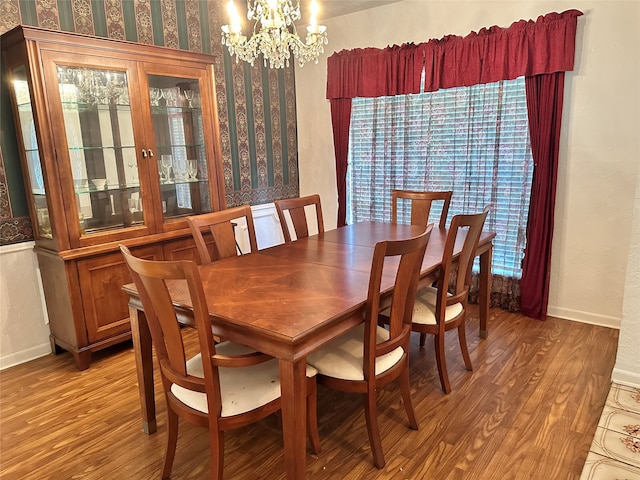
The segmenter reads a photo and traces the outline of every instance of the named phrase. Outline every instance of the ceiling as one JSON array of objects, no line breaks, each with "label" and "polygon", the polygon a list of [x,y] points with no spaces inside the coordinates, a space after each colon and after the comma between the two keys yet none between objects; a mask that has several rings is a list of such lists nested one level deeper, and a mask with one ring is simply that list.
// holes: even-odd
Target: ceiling
[{"label": "ceiling", "polygon": [[[397,2],[402,0],[317,0],[320,7],[320,11],[318,15],[318,21],[343,15],[359,11],[377,7]],[[306,24],[309,20],[309,0],[300,0],[301,12],[301,19],[299,23]]]}]

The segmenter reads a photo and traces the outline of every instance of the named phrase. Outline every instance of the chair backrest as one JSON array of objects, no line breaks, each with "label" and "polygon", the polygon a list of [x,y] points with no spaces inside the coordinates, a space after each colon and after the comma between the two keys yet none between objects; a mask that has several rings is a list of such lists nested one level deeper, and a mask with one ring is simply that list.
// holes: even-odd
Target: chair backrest
[{"label": "chair backrest", "polygon": [[391,194],[392,204],[392,223],[397,223],[398,209],[398,199],[411,200],[411,224],[416,225],[427,225],[431,207],[433,201],[443,201],[439,224],[440,229],[445,227],[445,226],[451,200],[452,191],[425,192],[401,190],[392,190]]},{"label": "chair backrest", "polygon": [[[471,283],[471,272],[478,244],[489,209],[487,206],[482,213],[465,215],[454,215],[449,227],[443,253],[441,274],[438,281],[438,290],[436,308],[436,317],[443,318],[446,306],[461,303],[466,306],[469,288]],[[457,238],[461,233],[465,234],[461,252],[454,263],[453,253]],[[452,295],[448,297],[449,281],[452,272],[455,272],[455,277]]]},{"label": "chair backrest", "polygon": [[291,199],[279,200],[275,201],[278,217],[282,227],[285,242],[291,242],[291,236],[285,216],[284,212],[288,210],[297,239],[308,237],[309,233],[305,209],[306,206],[315,206],[318,233],[324,232],[324,227],[320,197],[317,193],[313,195]]},{"label": "chair backrest", "polygon": [[[392,351],[401,345],[407,355],[409,344],[413,311],[421,267],[433,226],[429,225],[421,235],[404,240],[379,242],[375,245],[368,290],[365,319],[364,368],[365,379],[372,379],[375,375],[375,359]],[[389,270],[397,265],[389,260],[385,271],[385,260],[389,257],[399,257],[392,294],[391,305],[388,321],[390,334],[388,340],[377,343],[377,329],[380,310],[381,284],[384,270],[387,274]]]},{"label": "chair backrest", "polygon": [[247,205],[200,215],[187,217],[187,221],[196,245],[201,264],[211,263],[212,259],[203,234],[203,229],[208,230],[212,236],[214,241],[214,249],[217,255],[217,259],[222,259],[238,255],[238,248],[235,235],[235,225],[232,221],[243,217],[246,219],[246,223],[250,246],[252,252],[257,251],[257,243],[255,230],[251,208]]},{"label": "chair backrest", "polygon": [[[212,360],[216,353],[210,319],[198,268],[195,262],[187,260],[171,261],[157,261],[141,259],[133,256],[126,246],[121,245],[120,249],[129,268],[140,297],[158,359],[165,393],[169,394],[172,383],[188,389],[207,393],[208,412],[221,412],[221,405],[218,371]],[[198,333],[204,373],[204,378],[188,375],[186,365],[187,357],[176,312],[167,287],[167,282],[183,281],[192,301],[194,320]]]}]

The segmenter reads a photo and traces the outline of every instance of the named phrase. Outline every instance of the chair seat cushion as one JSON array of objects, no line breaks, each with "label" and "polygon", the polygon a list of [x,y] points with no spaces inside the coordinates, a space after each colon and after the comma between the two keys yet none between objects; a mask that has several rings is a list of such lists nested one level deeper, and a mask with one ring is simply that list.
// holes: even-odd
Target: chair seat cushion
[{"label": "chair seat cushion", "polygon": [[[429,324],[436,325],[435,308],[437,297],[437,288],[431,287],[427,287],[417,292],[416,300],[414,306],[412,322],[418,324]],[[457,303],[450,306],[446,307],[445,314],[445,323],[452,320],[462,313],[463,307],[461,303]]]},{"label": "chair seat cushion", "polygon": [[[364,380],[363,364],[364,348],[364,324],[361,324],[307,357],[307,362],[318,370],[319,374],[330,377],[347,380]],[[401,358],[404,352],[401,346],[376,359],[375,370],[376,374],[382,373],[396,364]],[[386,329],[377,326],[377,342],[388,340],[390,334]]]},{"label": "chair seat cushion", "polygon": [[[221,417],[228,417],[251,411],[280,397],[280,385],[278,359],[273,359],[254,366],[234,368],[218,367],[222,404]],[[190,407],[204,413],[208,413],[208,407],[205,393],[193,391],[173,383],[171,390],[175,397]],[[255,350],[248,347],[231,342],[222,342],[216,346],[216,353],[224,355],[240,355],[255,352]],[[201,354],[197,354],[186,362],[187,373],[195,377],[204,378]],[[317,372],[313,367],[307,366],[307,377],[314,377]]]}]

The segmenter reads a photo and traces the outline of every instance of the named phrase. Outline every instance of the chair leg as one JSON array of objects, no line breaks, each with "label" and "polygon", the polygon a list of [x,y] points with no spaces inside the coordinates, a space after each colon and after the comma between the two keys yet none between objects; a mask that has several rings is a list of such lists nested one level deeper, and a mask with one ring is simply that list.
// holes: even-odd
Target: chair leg
[{"label": "chair leg", "polygon": [[403,401],[405,408],[406,413],[409,420],[410,428],[414,430],[418,430],[418,425],[411,399],[410,390],[409,368],[407,360],[403,372],[400,376],[400,387]]},{"label": "chair leg", "polygon": [[170,478],[171,471],[175,455],[177,444],[179,419],[177,414],[173,411],[167,401],[167,412],[168,416],[167,427],[167,440],[164,464],[161,478],[165,480]]},{"label": "chair leg", "polygon": [[374,465],[379,469],[383,469],[385,465],[385,461],[381,443],[380,435],[377,418],[376,397],[376,391],[373,385],[370,390],[365,394],[364,403],[367,428],[374,461]]},{"label": "chair leg", "polygon": [[436,358],[442,389],[445,393],[449,393],[451,389],[448,376],[446,364],[446,360],[444,346],[444,335],[434,335],[434,343]]},{"label": "chair leg", "polygon": [[317,390],[315,378],[308,380],[307,403],[307,432],[313,453],[320,454],[321,450],[317,420]]},{"label": "chair leg", "polygon": [[420,347],[424,347],[426,339],[426,334],[424,333],[420,333],[419,343]]},{"label": "chair leg", "polygon": [[472,371],[473,370],[471,361],[468,350],[466,339],[466,333],[464,320],[458,327],[458,335],[460,346],[465,364],[467,371]]},{"label": "chair leg", "polygon": [[224,432],[219,430],[213,430],[210,428],[210,470],[210,480],[222,480],[223,476],[224,458]]}]

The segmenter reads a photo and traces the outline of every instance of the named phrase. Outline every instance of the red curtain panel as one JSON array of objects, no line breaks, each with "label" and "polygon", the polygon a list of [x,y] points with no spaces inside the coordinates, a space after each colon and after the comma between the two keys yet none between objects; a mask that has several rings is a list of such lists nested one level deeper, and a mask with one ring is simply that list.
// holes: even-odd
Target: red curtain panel
[{"label": "red curtain panel", "polygon": [[525,77],[525,82],[532,154],[535,166],[533,177],[527,229],[527,244],[523,261],[523,270],[520,284],[521,290],[521,312],[528,316],[542,320],[546,319],[549,290],[551,256],[559,149],[564,87],[564,72]]}]

